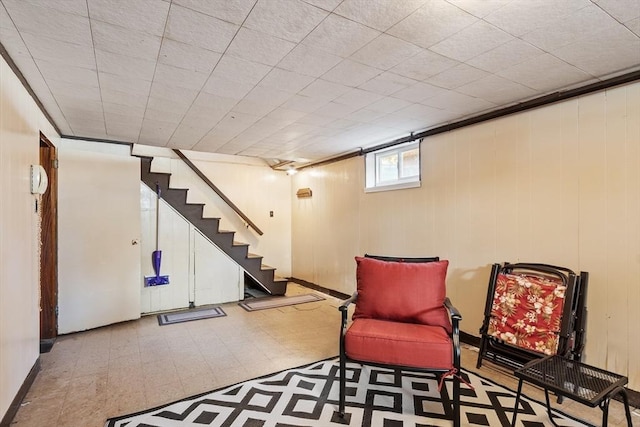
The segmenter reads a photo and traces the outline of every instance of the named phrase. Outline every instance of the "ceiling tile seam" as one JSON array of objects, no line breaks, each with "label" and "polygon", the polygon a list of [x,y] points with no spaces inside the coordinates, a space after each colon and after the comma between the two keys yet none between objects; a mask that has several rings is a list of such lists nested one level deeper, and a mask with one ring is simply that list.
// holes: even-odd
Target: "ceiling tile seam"
[{"label": "ceiling tile seam", "polygon": [[[343,0],[339,5],[335,7],[332,13],[336,15],[352,21],[371,29],[378,31],[384,34],[391,35],[387,33],[388,30],[416,12],[423,7],[424,7],[425,3],[418,6],[409,13],[389,26],[385,30],[381,30],[369,26],[364,23],[352,20],[348,17],[341,14],[337,12],[335,12],[337,8],[345,2]],[[393,36],[400,39],[400,37]]]},{"label": "ceiling tile seam", "polygon": [[[11,15],[4,4],[4,3],[1,4],[4,9],[20,39],[29,53],[29,56],[33,62],[48,90],[52,98],[55,102],[62,116],[65,120],[68,128],[73,130],[68,120],[59,104],[57,99],[53,93],[38,64],[33,56],[29,47],[24,39],[21,31],[19,31]],[[28,83],[20,70],[20,76],[22,74],[24,81],[23,83],[29,87],[29,91],[36,102],[41,108],[44,114],[60,135],[61,131],[42,103]],[[19,69],[4,47],[3,50],[18,70]]]},{"label": "ceiling tile seam", "polygon": [[[88,3],[89,0],[86,0],[85,2],[87,9],[87,16],[91,38],[91,42],[93,53],[93,57],[95,65],[96,78],[98,82],[98,87],[100,95],[100,103],[103,117],[104,135],[108,136],[107,122],[106,115],[104,109],[104,101],[102,95],[102,90],[100,80],[100,74],[98,68],[98,64],[96,52],[97,48],[96,47],[95,40],[93,34],[93,28],[91,15]],[[75,136],[78,136],[75,131],[71,128]]]},{"label": "ceiling tile seam", "polygon": [[[225,19],[221,17],[205,12],[201,10],[195,9],[184,4],[176,4],[176,6],[184,8],[196,13],[211,17],[216,19],[233,25],[238,26],[239,24]],[[254,3],[249,12],[244,18],[242,24],[239,25],[242,26],[259,0],[254,0]],[[173,5],[173,1],[170,1],[171,5]]]},{"label": "ceiling tile seam", "polygon": [[[203,92],[203,89],[215,71],[218,65],[227,52],[229,48],[242,28],[244,28],[244,24],[254,9],[259,0],[256,0],[247,14],[224,50],[220,55],[220,57],[214,66],[201,87],[198,91],[198,95],[194,99],[189,107],[183,115],[179,123],[167,140],[166,146],[167,146],[190,111],[199,95]],[[228,111],[225,115],[218,120],[215,124],[211,126],[207,132],[194,143],[189,149],[192,150],[221,122],[232,109],[236,107],[241,100],[238,100]],[[254,87],[267,76],[265,75]],[[237,25],[234,22],[233,25]],[[163,35],[163,41],[164,39],[164,33]],[[244,60],[243,58],[238,58]],[[165,31],[166,33],[166,26]]]}]

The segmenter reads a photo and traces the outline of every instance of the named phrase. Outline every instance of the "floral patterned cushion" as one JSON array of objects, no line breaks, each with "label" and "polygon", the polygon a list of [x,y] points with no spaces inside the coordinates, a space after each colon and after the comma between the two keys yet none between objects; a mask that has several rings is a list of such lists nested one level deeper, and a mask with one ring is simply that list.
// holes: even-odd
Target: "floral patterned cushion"
[{"label": "floral patterned cushion", "polygon": [[507,343],[526,349],[549,355],[557,353],[559,335],[566,288],[561,279],[557,278],[522,274],[504,274],[500,273],[497,279],[488,334]]}]

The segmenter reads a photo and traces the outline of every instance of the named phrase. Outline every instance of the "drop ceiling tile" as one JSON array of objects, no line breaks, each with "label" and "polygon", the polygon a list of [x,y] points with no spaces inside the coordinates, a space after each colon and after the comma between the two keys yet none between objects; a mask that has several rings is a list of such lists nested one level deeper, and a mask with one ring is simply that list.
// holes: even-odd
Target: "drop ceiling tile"
[{"label": "drop ceiling tile", "polygon": [[288,54],[292,50],[295,45],[294,43],[252,30],[243,27],[238,32],[227,52],[231,56],[267,65],[274,66]]},{"label": "drop ceiling tile", "polygon": [[454,89],[478,80],[489,75],[489,73],[470,66],[465,64],[461,64],[425,80],[425,82],[448,89]]},{"label": "drop ceiling tile", "polygon": [[[151,80],[145,80],[127,77],[109,73],[99,72],[98,75],[101,90],[109,92],[111,91],[122,92],[129,94],[129,96],[138,98],[139,99],[146,99],[149,93],[151,85]],[[134,98],[128,98],[128,103]]]},{"label": "drop ceiling tile", "polygon": [[637,0],[596,0],[597,5],[611,15],[617,20],[624,23],[640,18],[640,2]]},{"label": "drop ceiling tile", "polygon": [[113,74],[125,77],[128,79],[137,79],[151,81],[153,77],[157,62],[149,60],[136,58],[95,49],[95,53],[99,72]]},{"label": "drop ceiling tile", "polygon": [[216,52],[223,53],[235,35],[238,29],[237,25],[176,5],[172,5],[170,11],[164,36],[170,39],[188,44],[193,45]]},{"label": "drop ceiling tile", "polygon": [[417,80],[424,80],[439,73],[449,69],[459,64],[459,62],[443,56],[429,50],[423,50],[421,53],[400,63],[391,69],[392,72],[399,75]]},{"label": "drop ceiling tile", "polygon": [[384,116],[389,113],[377,111],[373,111],[365,108],[358,110],[345,117],[346,119],[358,122],[369,123],[376,123],[378,119]]},{"label": "drop ceiling tile", "polygon": [[543,54],[544,52],[528,43],[518,39],[513,40],[501,45],[496,48],[477,56],[466,62],[469,65],[493,73],[503,70],[521,63],[532,58]]},{"label": "drop ceiling tile", "polygon": [[355,88],[335,99],[334,102],[347,105],[358,108],[362,108],[374,103],[384,98],[384,96],[376,93],[370,92],[360,89]]},{"label": "drop ceiling tile", "polygon": [[310,32],[328,15],[327,11],[323,10],[299,0],[269,0],[269,1],[258,1],[242,26],[283,39],[298,43]]},{"label": "drop ceiling tile", "polygon": [[94,53],[92,47],[87,45],[80,45],[61,41],[28,33],[23,33],[22,37],[32,57],[38,59],[56,63],[62,63],[67,65],[72,64],[79,67],[91,69],[95,69],[96,65]]},{"label": "drop ceiling tile", "polygon": [[58,0],[54,1],[46,0],[22,0],[23,2],[32,4],[36,6],[44,7],[56,10],[61,12],[78,15],[85,17],[88,17],[87,4],[86,0]]},{"label": "drop ceiling tile", "polygon": [[152,84],[150,95],[152,97],[160,98],[168,100],[172,100],[181,105],[185,103],[192,104],[199,92],[200,91],[177,86],[172,83],[163,83],[157,80],[155,80]]},{"label": "drop ceiling tile", "polygon": [[331,117],[338,119],[348,115],[357,110],[359,108],[343,104],[339,104],[332,101],[315,111],[314,114]]},{"label": "drop ceiling tile", "polygon": [[227,80],[254,85],[260,82],[272,69],[272,67],[254,62],[225,55],[220,61],[213,72],[214,76],[223,78]]},{"label": "drop ceiling tile", "polygon": [[214,74],[211,75],[202,89],[203,92],[216,95],[221,97],[237,99],[238,100],[242,99],[248,93],[253,89],[254,85],[250,83],[246,83],[225,79]]},{"label": "drop ceiling tile", "polygon": [[507,105],[516,101],[529,98],[537,94],[533,90],[524,86],[501,77],[494,75],[490,75],[467,85],[465,85],[457,89],[458,92],[483,99],[490,102],[500,105]]},{"label": "drop ceiling tile", "polygon": [[417,103],[439,95],[445,94],[448,90],[427,83],[419,82],[411,86],[405,88],[392,94],[393,97],[405,100],[411,102],[415,102]]},{"label": "drop ceiling tile", "polygon": [[340,62],[342,58],[336,55],[303,44],[299,44],[278,63],[278,67],[314,77],[320,77]]},{"label": "drop ceiling tile", "polygon": [[162,0],[138,0],[134,1],[124,0],[88,0],[89,12],[91,19],[104,22],[139,31],[142,30],[156,36],[162,36],[164,31],[170,4]]},{"label": "drop ceiling tile", "polygon": [[450,58],[463,62],[494,48],[513,40],[513,37],[492,25],[483,21],[479,21],[442,41],[432,46],[430,50]]},{"label": "drop ceiling tile", "polygon": [[147,109],[152,109],[166,112],[167,113],[174,112],[178,115],[183,115],[187,112],[191,105],[190,101],[186,99],[176,100],[172,100],[163,98],[159,98],[150,96],[147,103]]},{"label": "drop ceiling tile", "polygon": [[227,114],[229,110],[225,109],[208,108],[200,107],[194,107],[192,106],[183,119],[181,123],[182,125],[196,127],[207,127],[210,129],[216,124]]},{"label": "drop ceiling tile", "polygon": [[547,26],[549,22],[563,19],[570,16],[579,10],[592,3],[588,0],[564,0],[559,2],[551,0],[542,0],[534,7],[527,8],[527,13],[523,13],[523,7],[520,2],[514,1],[507,4],[486,16],[484,20],[496,26],[506,32],[518,37],[542,27]]},{"label": "drop ceiling tile", "polygon": [[235,24],[241,25],[246,18],[256,2],[256,0],[226,0],[222,1],[200,0],[173,0],[173,3]]},{"label": "drop ceiling tile", "polygon": [[143,122],[139,137],[137,142],[147,144],[158,146],[165,146],[177,127],[175,124],[155,121],[145,119]]},{"label": "drop ceiling tile", "polygon": [[312,77],[289,71],[278,68],[273,68],[269,73],[258,85],[287,92],[297,93],[316,79]]},{"label": "drop ceiling tile", "polygon": [[306,96],[297,94],[292,97],[283,104],[282,103],[282,108],[285,108],[307,113],[311,113],[315,111],[319,108],[328,103],[330,100],[326,98]]},{"label": "drop ceiling tile", "polygon": [[594,76],[605,76],[614,72],[628,69],[637,69],[640,62],[640,39],[626,29],[618,28],[599,34],[598,39],[583,40],[553,51],[553,55],[569,63]]},{"label": "drop ceiling tile", "polygon": [[95,48],[105,51],[130,56],[136,58],[140,58],[152,60],[157,60],[161,42],[161,37],[149,34],[98,21],[93,21],[91,28]]},{"label": "drop ceiling tile", "polygon": [[343,57],[347,57],[377,37],[381,33],[377,31],[337,15],[331,14],[306,37],[301,43],[321,49],[330,53]]},{"label": "drop ceiling tile", "polygon": [[171,66],[209,74],[214,68],[220,59],[222,55],[218,53],[192,45],[191,45],[165,38],[163,39],[158,58],[158,63]]},{"label": "drop ceiling tile", "polygon": [[205,92],[200,92],[194,101],[192,109],[200,109],[200,108],[208,110],[223,110],[228,111],[241,99],[230,97],[226,97],[219,95],[210,94]]},{"label": "drop ceiling tile", "polygon": [[63,99],[61,103],[60,100],[56,100],[57,104],[63,109],[65,117],[71,122],[79,122],[85,120],[91,122],[91,121],[98,122],[104,122],[104,114],[102,110],[102,106],[97,106],[93,104],[88,107],[96,109],[83,108],[82,104],[70,105]]},{"label": "drop ceiling tile", "polygon": [[[146,110],[144,114],[144,119],[159,121],[168,123],[179,124],[183,119],[186,111],[186,107],[184,110],[175,109],[171,111],[153,109],[151,104]],[[150,105],[152,102],[153,98],[150,99]]]},{"label": "drop ceiling tile", "polygon": [[416,11],[400,22],[389,29],[387,33],[413,43],[424,48],[428,48],[478,21],[477,18],[458,8],[446,2],[436,2],[432,1],[427,3]]},{"label": "drop ceiling tile", "polygon": [[121,104],[117,103],[105,102],[103,100],[103,107],[105,114],[116,114],[130,116],[139,118],[141,121],[144,116],[145,111],[146,107],[146,102],[142,105]]},{"label": "drop ceiling tile", "polygon": [[420,47],[395,37],[385,34],[381,35],[353,54],[350,58],[361,63],[383,70],[387,70],[409,59],[423,51]]},{"label": "drop ceiling tile", "polygon": [[281,107],[278,107],[269,113],[266,117],[266,119],[271,120],[289,122],[294,122],[307,115],[307,113]]},{"label": "drop ceiling tile", "polygon": [[394,112],[411,105],[411,103],[407,101],[396,98],[390,97],[386,97],[369,105],[367,109],[378,112],[382,112],[387,114]]},{"label": "drop ceiling tile", "polygon": [[377,93],[383,95],[389,95],[410,86],[414,85],[418,81],[389,72],[385,72],[372,79],[359,87],[361,89]]},{"label": "drop ceiling tile", "polygon": [[332,100],[349,91],[351,88],[343,85],[326,81],[321,79],[317,79],[298,94],[301,95],[321,99],[328,101]]},{"label": "drop ceiling tile", "polygon": [[[88,18],[74,14],[62,12],[58,10],[49,8],[18,0],[4,0],[3,3],[6,9],[17,29],[22,32],[38,35],[43,37],[65,42],[91,46],[91,35],[89,22]],[[64,22],[64,26],[59,24]]]},{"label": "drop ceiling tile", "polygon": [[588,80],[592,77],[583,71],[549,54],[545,54],[510,68],[501,71],[497,74],[508,79],[539,91],[546,92],[564,88],[572,84]]},{"label": "drop ceiling tile", "polygon": [[156,67],[154,77],[154,82],[195,90],[200,90],[208,79],[209,74],[185,69],[163,64],[158,64]]},{"label": "drop ceiling tile", "polygon": [[73,94],[75,97],[95,101],[101,101],[101,94],[98,86],[88,85],[83,85],[76,82],[63,81],[49,78],[47,80],[47,84],[49,88],[54,95],[59,95],[63,96],[66,94]]},{"label": "drop ceiling tile", "polygon": [[640,37],[640,17],[636,19],[632,20],[625,23],[625,26],[631,30],[635,35]]},{"label": "drop ceiling tile", "polygon": [[125,106],[140,111],[142,116],[147,105],[147,94],[143,97],[127,92],[122,92],[114,90],[106,90],[101,87],[101,92],[102,102],[105,106],[109,104],[116,104]]},{"label": "drop ceiling tile", "polygon": [[272,105],[275,106],[279,106],[295,95],[289,92],[279,90],[262,86],[256,86],[246,95],[245,99]]},{"label": "drop ceiling tile", "polygon": [[345,59],[329,71],[322,76],[323,80],[329,81],[351,87],[356,87],[364,83],[380,74],[381,70],[346,59]]},{"label": "drop ceiling tile", "polygon": [[402,20],[422,6],[428,0],[406,0],[402,1],[392,0],[368,0],[365,2],[362,0],[345,0],[335,9],[334,13],[342,16],[380,31],[385,31],[390,27]]},{"label": "drop ceiling tile", "polygon": [[189,149],[195,145],[201,138],[209,132],[210,128],[208,127],[203,127],[191,126],[180,124],[176,129],[170,138],[169,144],[172,148],[181,149]]},{"label": "drop ceiling tile", "polygon": [[232,108],[232,112],[236,112],[258,116],[264,116],[275,108],[272,104],[271,104],[244,99],[239,102]]},{"label": "drop ceiling tile", "polygon": [[143,121],[143,117],[133,117],[129,115],[124,114],[110,113],[105,113],[105,120],[107,127],[107,132],[109,132],[109,127],[117,124],[118,125],[130,127],[135,128],[139,131]]},{"label": "drop ceiling tile", "polygon": [[482,18],[512,2],[514,0],[448,0],[448,2],[453,4],[463,10],[479,18]]},{"label": "drop ceiling tile", "polygon": [[465,114],[488,110],[496,107],[496,105],[483,99],[470,96],[453,91],[449,91],[445,93],[426,100],[422,103],[439,109],[461,114]]},{"label": "drop ceiling tile", "polygon": [[59,63],[54,63],[43,60],[36,60],[36,63],[42,75],[46,79],[55,79],[63,82],[76,83],[81,85],[98,87],[98,81],[97,72],[93,69],[72,66]]},{"label": "drop ceiling tile", "polygon": [[308,114],[303,117],[297,120],[296,119],[296,123],[302,124],[306,124],[316,126],[324,126],[329,123],[336,119],[332,117],[313,114]]},{"label": "drop ceiling tile", "polygon": [[595,5],[591,5],[573,13],[572,15],[557,19],[538,29],[524,35],[523,39],[547,52],[551,52],[560,48],[574,43],[578,41],[593,38],[600,38],[600,34],[615,30],[619,26],[618,22]]}]

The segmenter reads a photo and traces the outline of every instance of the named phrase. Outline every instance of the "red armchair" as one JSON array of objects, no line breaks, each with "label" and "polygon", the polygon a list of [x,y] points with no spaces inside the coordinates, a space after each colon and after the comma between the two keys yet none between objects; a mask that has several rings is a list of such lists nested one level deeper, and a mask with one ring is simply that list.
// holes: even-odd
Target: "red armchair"
[{"label": "red armchair", "polygon": [[[390,366],[402,370],[426,371],[435,373],[439,381],[445,376],[453,375],[453,399],[443,398],[444,411],[453,419],[455,427],[460,426],[460,356],[459,323],[462,317],[446,297],[446,276],[448,261],[441,261],[437,258],[402,258],[367,256],[357,258],[357,292],[339,307],[342,317],[340,340],[340,382],[339,415],[344,418],[346,394],[346,361],[379,366]],[[353,322],[348,326],[348,308],[351,303],[355,303]],[[441,393],[447,394],[446,386]]]}]

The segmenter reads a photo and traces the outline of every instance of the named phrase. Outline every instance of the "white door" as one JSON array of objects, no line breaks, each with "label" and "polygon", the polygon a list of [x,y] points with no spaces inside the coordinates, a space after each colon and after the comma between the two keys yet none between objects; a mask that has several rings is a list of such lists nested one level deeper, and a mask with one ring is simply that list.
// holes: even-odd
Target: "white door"
[{"label": "white door", "polygon": [[128,155],[128,151],[122,154],[109,153],[77,149],[70,143],[71,147],[63,144],[59,147],[59,204],[58,208],[59,228],[59,333],[63,334],[97,327],[140,317],[140,170],[139,159]]}]

